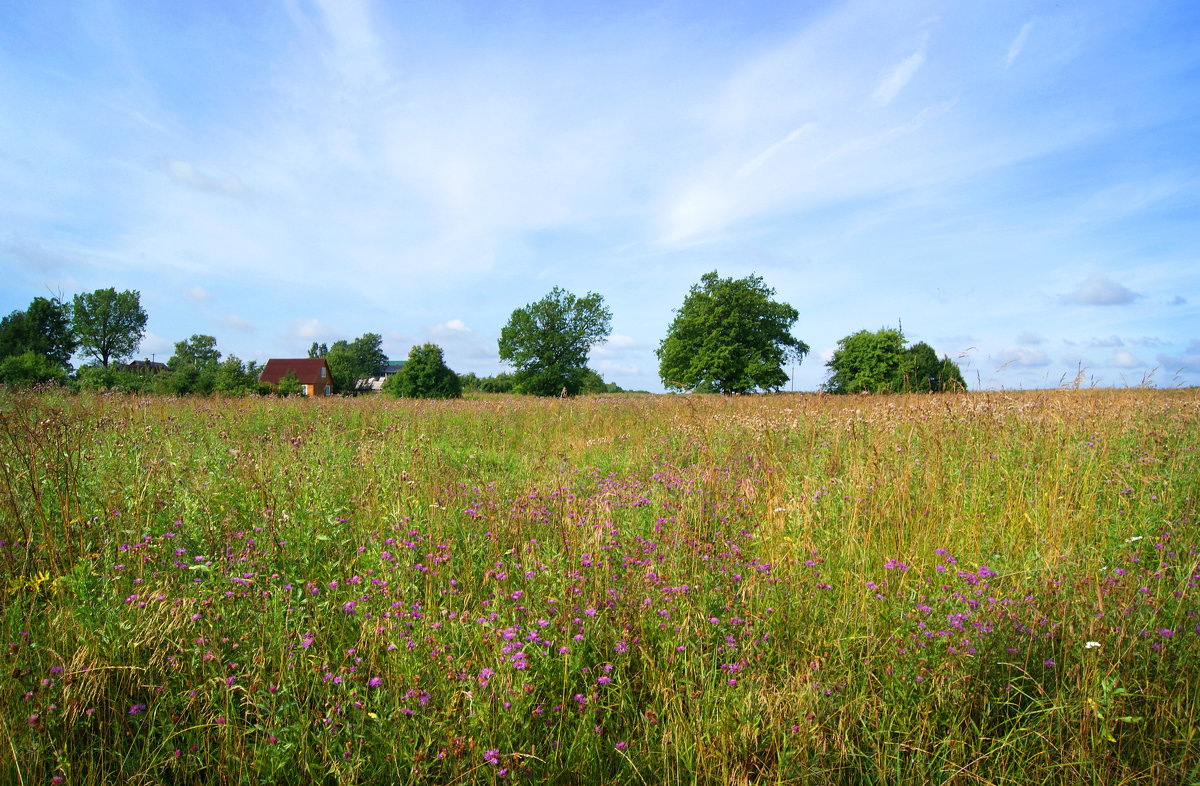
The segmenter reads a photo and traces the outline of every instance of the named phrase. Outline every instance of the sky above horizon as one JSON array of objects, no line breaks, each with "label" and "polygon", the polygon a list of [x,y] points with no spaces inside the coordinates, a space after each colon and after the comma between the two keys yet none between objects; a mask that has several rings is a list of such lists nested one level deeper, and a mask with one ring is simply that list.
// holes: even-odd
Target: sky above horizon
[{"label": "sky above horizon", "polygon": [[497,338],[513,310],[539,299],[555,287],[602,294],[613,314],[611,338],[593,350],[590,365],[623,388],[662,391],[655,352],[689,289],[709,270],[728,278],[757,274],[801,315],[793,332],[813,348],[786,389],[817,390],[838,340],[859,330],[894,327],[958,361],[970,388],[1038,388],[1062,385],[1200,385],[1200,4],[1181,2],[926,2],[398,3],[317,0],[182,2],[0,2],[0,314],[26,307],[33,297],[110,287],[138,290],[150,320],[138,355],[165,360],[191,334],[215,335],[221,352],[248,360],[304,356],[310,344],[379,333],[389,357],[403,359],[414,344],[437,342],[456,372],[499,373]]}]

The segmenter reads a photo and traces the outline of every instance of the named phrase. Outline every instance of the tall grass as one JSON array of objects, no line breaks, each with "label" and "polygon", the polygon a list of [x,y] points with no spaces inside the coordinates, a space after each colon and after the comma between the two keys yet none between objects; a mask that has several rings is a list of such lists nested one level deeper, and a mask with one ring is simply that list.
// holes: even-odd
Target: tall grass
[{"label": "tall grass", "polygon": [[13,783],[365,782],[1200,783],[1200,529],[1197,391],[1075,391],[892,397],[622,397],[547,401],[497,397],[437,403],[371,400],[178,400],[14,392],[0,397],[0,564],[4,677],[0,778]]}]

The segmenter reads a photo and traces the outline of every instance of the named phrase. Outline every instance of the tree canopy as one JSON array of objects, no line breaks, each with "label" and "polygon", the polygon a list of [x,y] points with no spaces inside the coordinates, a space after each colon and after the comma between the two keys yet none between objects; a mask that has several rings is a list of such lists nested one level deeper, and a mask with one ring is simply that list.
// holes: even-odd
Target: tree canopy
[{"label": "tree canopy", "polygon": [[140,306],[140,295],[138,291],[126,290],[118,293],[113,287],[73,296],[72,325],[81,350],[107,368],[112,360],[120,361],[132,355],[140,345],[148,315]]},{"label": "tree canopy", "polygon": [[435,344],[427,343],[421,346],[413,346],[406,362],[399,372],[388,378],[383,385],[383,391],[394,396],[412,398],[434,398],[438,399],[457,398],[462,395],[462,384],[459,376],[445,364],[442,349]]},{"label": "tree canopy", "polygon": [[721,279],[715,270],[702,276],[701,282],[691,288],[656,353],[660,361],[660,377],[667,390],[691,390],[705,392],[747,393],[756,390],[779,390],[789,379],[782,366],[790,360],[800,362],[809,350],[809,346],[789,333],[800,315],[791,305],[773,300],[775,290],[766,286],[762,278],[753,274],[743,279]]},{"label": "tree canopy", "polygon": [[[38,363],[38,368],[47,369],[53,367],[65,371],[71,368],[70,359],[78,345],[71,327],[71,305],[56,298],[35,297],[25,311],[14,311],[0,320],[0,359],[21,355],[30,352],[45,359],[49,365]],[[27,366],[29,361],[23,361]]]},{"label": "tree canopy", "polygon": [[222,355],[216,348],[216,338],[210,335],[194,334],[189,339],[175,343],[175,352],[168,362],[168,367],[173,371],[183,367],[190,366],[200,370],[215,370]]},{"label": "tree canopy", "polygon": [[352,341],[338,340],[328,347],[324,344],[313,343],[309,351],[309,357],[324,357],[329,366],[335,392],[343,393],[356,391],[360,380],[383,376],[386,370],[388,359],[382,348],[382,335],[373,333],[367,333]]},{"label": "tree canopy", "polygon": [[564,390],[571,395],[578,393],[586,382],[588,353],[593,345],[605,342],[611,331],[611,312],[604,304],[601,295],[591,292],[580,298],[556,286],[541,300],[513,311],[509,321],[502,330],[498,344],[500,359],[515,368],[514,381],[518,391],[542,396],[557,395]]},{"label": "tree canopy", "polygon": [[923,341],[905,349],[903,333],[898,329],[882,328],[875,332],[861,330],[840,340],[831,360],[826,364],[830,374],[825,384],[825,390],[832,393],[937,392],[944,390],[966,390],[965,383],[957,366],[946,357],[939,361],[934,350]]}]

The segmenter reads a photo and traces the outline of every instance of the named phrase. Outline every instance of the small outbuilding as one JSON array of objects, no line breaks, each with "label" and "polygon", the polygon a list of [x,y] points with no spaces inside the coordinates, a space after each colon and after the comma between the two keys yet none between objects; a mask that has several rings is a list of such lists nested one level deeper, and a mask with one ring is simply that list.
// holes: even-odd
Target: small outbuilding
[{"label": "small outbuilding", "polygon": [[295,374],[304,395],[317,396],[332,396],[332,380],[328,364],[324,358],[279,359],[273,358],[268,360],[259,377],[259,381],[264,384],[277,385],[291,372]]}]

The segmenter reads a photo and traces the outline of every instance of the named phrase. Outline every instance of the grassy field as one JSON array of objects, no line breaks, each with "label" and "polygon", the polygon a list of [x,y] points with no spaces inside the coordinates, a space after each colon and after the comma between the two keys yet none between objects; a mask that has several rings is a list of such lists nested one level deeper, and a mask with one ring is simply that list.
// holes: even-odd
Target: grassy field
[{"label": "grassy field", "polygon": [[1,780],[7,783],[691,783],[1200,783],[1200,390],[1080,390],[903,397],[605,397],[564,401],[493,397],[438,404],[387,400],[171,400],[48,392],[0,396]]}]

